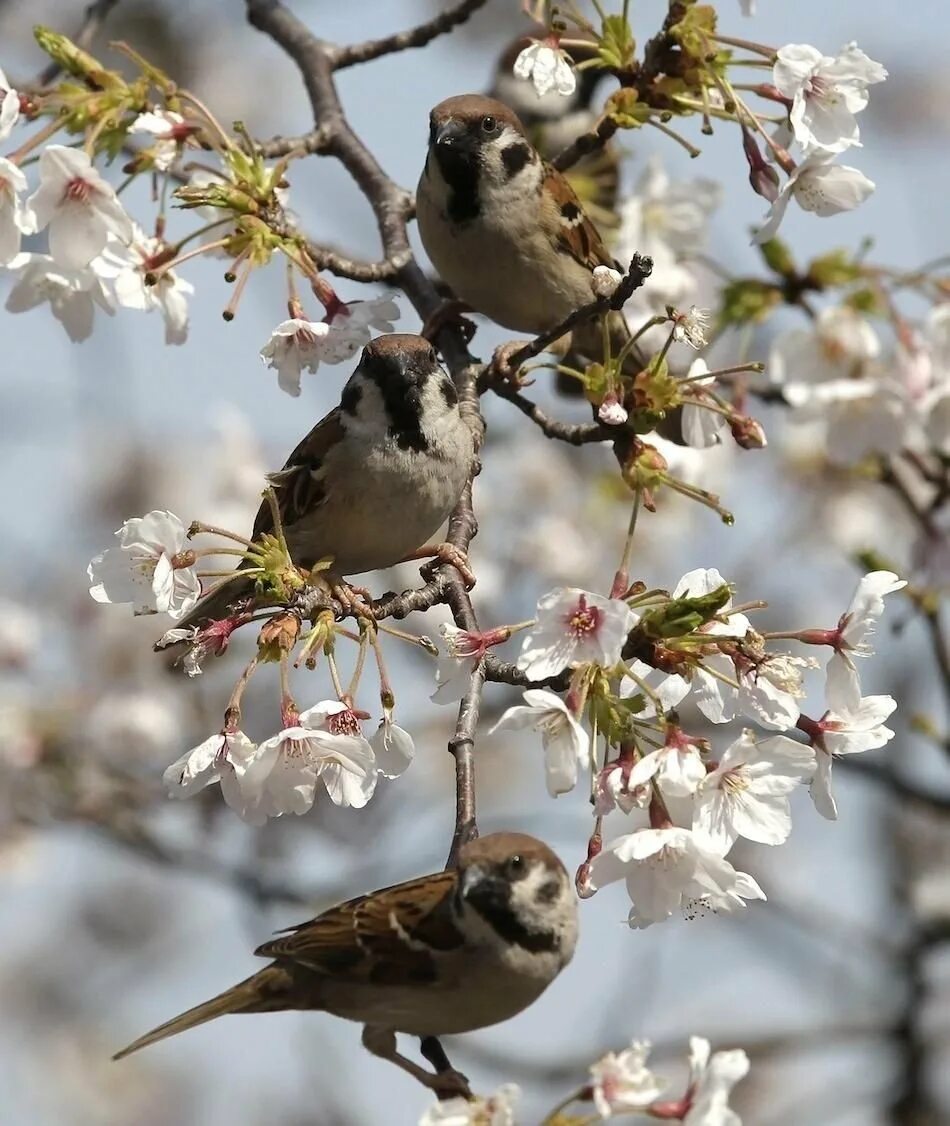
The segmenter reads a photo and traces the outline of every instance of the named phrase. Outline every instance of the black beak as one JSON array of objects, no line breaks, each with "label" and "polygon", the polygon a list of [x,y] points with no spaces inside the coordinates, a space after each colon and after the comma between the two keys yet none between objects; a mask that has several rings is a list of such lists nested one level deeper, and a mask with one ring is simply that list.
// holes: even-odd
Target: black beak
[{"label": "black beak", "polygon": [[435,135],[435,142],[437,146],[446,147],[459,146],[467,136],[467,130],[459,121],[449,120],[439,127]]}]

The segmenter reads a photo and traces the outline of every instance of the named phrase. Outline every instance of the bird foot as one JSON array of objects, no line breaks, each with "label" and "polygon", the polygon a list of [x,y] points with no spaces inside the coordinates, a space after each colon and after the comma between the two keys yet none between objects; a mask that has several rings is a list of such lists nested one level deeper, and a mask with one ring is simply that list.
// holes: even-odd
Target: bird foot
[{"label": "bird foot", "polygon": [[426,1084],[436,1095],[440,1101],[461,1096],[470,1101],[474,1097],[467,1077],[462,1073],[452,1068],[432,1074]]},{"label": "bird foot", "polygon": [[462,335],[466,346],[471,342],[477,329],[475,323],[461,314],[471,311],[471,307],[463,302],[453,298],[442,302],[438,308],[427,318],[421,331],[421,335],[432,343],[443,328],[451,326],[457,329]]},{"label": "bird foot", "polygon": [[529,385],[531,381],[522,380],[520,376],[520,366],[513,366],[512,361],[513,357],[525,347],[528,342],[524,341],[511,341],[497,347],[494,352],[488,369],[489,383],[494,382],[506,384],[516,390]]},{"label": "bird foot", "polygon": [[352,585],[342,580],[330,582],[330,588],[331,596],[339,602],[343,609],[345,616],[353,616],[375,622],[375,616],[371,606],[372,596],[370,591],[365,587]]},{"label": "bird foot", "polygon": [[462,578],[466,590],[470,590],[476,585],[476,576],[469,565],[467,554],[453,544],[446,542],[426,546],[409,555],[406,560],[428,558],[432,560],[420,569],[421,576],[427,581],[431,581],[437,567],[443,564],[447,564],[456,568]]}]

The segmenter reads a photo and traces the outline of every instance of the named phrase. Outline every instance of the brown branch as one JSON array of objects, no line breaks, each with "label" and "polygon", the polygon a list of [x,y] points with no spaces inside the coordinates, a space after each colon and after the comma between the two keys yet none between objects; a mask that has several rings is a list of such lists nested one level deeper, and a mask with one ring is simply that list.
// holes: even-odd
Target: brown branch
[{"label": "brown branch", "polygon": [[373,262],[356,259],[342,254],[330,248],[307,241],[307,252],[318,269],[327,270],[337,276],[364,283],[395,280],[404,264],[404,256],[398,256]]},{"label": "brown branch", "polygon": [[596,125],[586,132],[581,134],[552,160],[553,167],[563,172],[568,170],[584,157],[595,152],[601,148],[612,138],[619,128],[618,119],[608,114],[599,120]]},{"label": "brown branch", "polygon": [[583,424],[572,424],[550,417],[534,402],[506,383],[495,381],[491,386],[495,394],[510,402],[535,423],[546,437],[562,441],[577,446],[611,440],[610,428],[598,422]]},{"label": "brown branch", "polygon": [[326,131],[319,126],[304,134],[290,137],[276,136],[266,141],[258,142],[255,146],[260,155],[267,159],[275,159],[297,153],[301,155],[308,154],[312,155],[325,152],[328,138]]},{"label": "brown branch", "polygon": [[[322,153],[336,157],[358,185],[371,206],[377,222],[385,261],[396,266],[395,277],[424,321],[441,304],[438,294],[412,256],[406,226],[412,203],[411,194],[392,181],[346,120],[333,79],[334,64],[339,64],[341,50],[319,39],[279,0],[246,0],[248,20],[288,54],[300,71],[311,105],[315,127],[326,140]],[[476,835],[473,739],[482,685],[482,676],[474,677],[461,707],[455,736],[448,746],[456,762],[456,826],[450,864],[459,843]],[[465,629],[477,629],[477,618],[461,577],[451,564],[441,564],[429,585],[415,592],[388,601],[388,612],[395,616],[443,602],[449,606],[456,624]],[[457,387],[461,412],[472,429],[476,456],[484,433],[477,384],[480,368],[470,356],[460,332],[446,324],[436,339]],[[477,529],[469,482],[450,519],[447,541],[466,553]],[[479,5],[469,3],[472,12]]]},{"label": "brown branch", "polygon": [[334,71],[375,59],[385,55],[409,49],[423,47],[437,37],[449,32],[469,19],[477,10],[485,5],[488,0],[462,0],[430,20],[414,28],[377,39],[334,49],[332,57]]},{"label": "brown branch", "polygon": [[652,273],[653,263],[651,258],[635,253],[625,275],[612,296],[599,298],[576,310],[557,325],[537,337],[506,357],[506,366],[514,371],[524,363],[545,351],[556,341],[577,326],[612,310],[619,311],[636,289],[640,288]]}]

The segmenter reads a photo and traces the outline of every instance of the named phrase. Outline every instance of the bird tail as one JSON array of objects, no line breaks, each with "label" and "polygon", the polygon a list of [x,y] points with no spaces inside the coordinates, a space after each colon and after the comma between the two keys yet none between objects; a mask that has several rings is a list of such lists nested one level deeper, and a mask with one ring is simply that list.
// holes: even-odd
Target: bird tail
[{"label": "bird tail", "polygon": [[[229,616],[234,606],[242,599],[247,598],[254,590],[254,579],[249,577],[230,579],[217,590],[201,599],[188,614],[173,624],[177,628],[188,629],[205,625],[211,622],[221,620]],[[160,641],[155,643],[154,650],[160,651],[171,646],[163,645]],[[171,645],[181,644],[172,641]]]},{"label": "bird tail", "polygon": [[119,1060],[145,1047],[224,1015],[248,1012],[264,1012],[294,1007],[288,1003],[291,981],[289,973],[278,965],[269,967],[213,998],[162,1024],[134,1041],[113,1056],[112,1060]]}]

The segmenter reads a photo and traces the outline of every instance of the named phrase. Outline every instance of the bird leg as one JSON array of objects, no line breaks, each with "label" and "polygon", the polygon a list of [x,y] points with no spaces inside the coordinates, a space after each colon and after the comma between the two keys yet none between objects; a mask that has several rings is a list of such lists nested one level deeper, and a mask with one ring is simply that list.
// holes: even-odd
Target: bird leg
[{"label": "bird leg", "polygon": [[426,319],[421,331],[421,335],[432,343],[441,330],[450,325],[458,329],[462,335],[466,346],[470,343],[476,332],[476,324],[461,314],[471,311],[471,307],[465,303],[453,297],[442,302]]},{"label": "bird leg", "polygon": [[428,1071],[397,1051],[395,1033],[389,1029],[367,1024],[362,1031],[362,1045],[372,1054],[394,1064],[429,1089],[435,1092],[439,1098],[461,1096],[471,1100],[472,1094],[467,1078],[452,1068],[436,1037],[425,1037],[420,1040],[423,1053],[436,1069],[434,1073]]},{"label": "bird leg", "polygon": [[405,557],[401,562],[406,562],[421,559],[433,559],[431,563],[422,568],[421,572],[426,581],[430,580],[435,567],[441,564],[448,564],[454,566],[459,572],[467,590],[472,589],[476,582],[476,577],[470,567],[466,553],[451,543],[443,542],[432,545],[426,545],[417,549]]},{"label": "bird leg", "polygon": [[309,578],[311,585],[324,590],[329,597],[337,601],[342,608],[344,617],[351,615],[376,621],[370,604],[372,595],[368,589],[350,584],[341,577],[328,570],[319,571],[311,570]]}]

